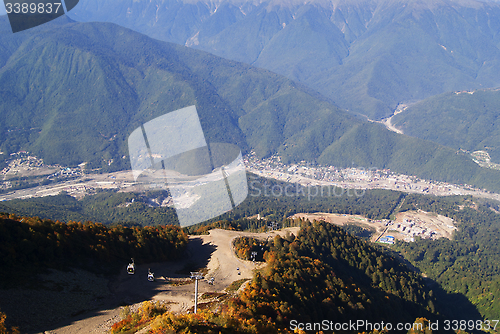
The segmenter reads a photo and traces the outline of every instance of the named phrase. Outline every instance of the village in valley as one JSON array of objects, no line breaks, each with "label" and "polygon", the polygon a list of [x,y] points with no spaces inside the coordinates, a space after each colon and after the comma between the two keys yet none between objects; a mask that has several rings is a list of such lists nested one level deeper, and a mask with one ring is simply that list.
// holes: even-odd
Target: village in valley
[{"label": "village in valley", "polygon": [[[387,189],[408,192],[438,195],[470,195],[497,198],[497,194],[479,190],[466,185],[461,186],[419,179],[415,177],[393,173],[389,170],[367,169],[356,167],[348,168],[314,165],[304,162],[287,165],[281,162],[280,158],[276,156],[266,159],[257,159],[253,151],[244,158],[247,171],[263,177],[309,186],[334,186],[346,189]],[[121,191],[137,191],[137,185],[131,178],[130,170],[105,174],[93,174],[85,171],[85,163],[75,167],[64,167],[56,165],[47,165],[40,159],[24,151],[11,154],[5,166],[0,172],[0,201],[18,198],[40,197],[59,194],[62,190],[70,195],[78,198],[94,193],[98,189],[113,189]],[[410,243],[418,237],[426,239],[451,238],[455,227],[452,219],[432,213],[419,211],[398,212],[393,220],[371,220],[364,217],[337,214],[315,213],[298,214],[294,216],[313,220],[321,219],[338,225],[354,224],[367,229],[373,232],[371,241],[393,245],[396,239]],[[13,185],[20,180],[24,180],[24,186],[16,189]]]},{"label": "village in valley", "polygon": [[375,241],[388,244],[393,244],[395,239],[396,239],[408,242],[414,242],[416,237],[435,240],[435,239],[444,238],[452,239],[452,234],[457,228],[455,227],[453,219],[433,213],[428,213],[420,210],[418,211],[409,211],[397,213],[395,220],[386,223],[386,229],[378,237]]},{"label": "village in valley", "polygon": [[429,194],[438,196],[469,195],[500,200],[500,195],[486,190],[478,189],[466,184],[458,185],[443,182],[421,179],[415,176],[411,176],[395,173],[388,169],[380,169],[373,167],[367,168],[356,166],[348,168],[343,168],[332,166],[324,166],[303,161],[298,163],[284,164],[279,156],[275,156],[265,159],[258,159],[254,151],[244,158],[245,165],[248,171],[263,177],[271,178],[286,182],[299,183],[305,186],[316,186],[327,185],[350,189],[385,189],[413,193]]}]

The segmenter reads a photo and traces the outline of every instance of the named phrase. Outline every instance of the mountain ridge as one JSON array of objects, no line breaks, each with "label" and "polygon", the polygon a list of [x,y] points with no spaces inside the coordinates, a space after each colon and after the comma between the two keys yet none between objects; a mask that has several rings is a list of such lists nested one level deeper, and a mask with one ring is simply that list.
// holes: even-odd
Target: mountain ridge
[{"label": "mountain ridge", "polygon": [[486,89],[446,93],[429,98],[407,107],[405,111],[393,117],[393,125],[402,130],[408,135],[428,140],[456,149],[460,149],[471,152],[485,150],[491,157],[493,162],[500,162],[500,148],[498,144],[500,137],[500,130],[498,126],[498,111],[500,107],[500,88],[495,89]]},{"label": "mountain ridge", "polygon": [[72,11],[72,17],[78,20],[110,21],[139,31],[155,38],[204,50],[219,56],[265,68],[307,85],[333,100],[342,108],[377,120],[389,116],[400,102],[419,100],[448,91],[498,86],[500,82],[494,74],[500,70],[500,6],[496,3],[470,0],[448,1],[401,0],[311,1],[298,4],[294,1],[224,2],[185,2],[174,0],[158,0],[142,5],[131,2],[121,2],[121,11],[113,16],[108,15],[116,4],[114,0],[100,1],[98,5],[90,0]]},{"label": "mountain ridge", "polygon": [[[389,168],[395,172],[449,182],[474,184],[481,188],[500,189],[500,183],[495,171],[485,171],[465,155],[457,155],[455,150],[426,141],[391,133],[382,126],[362,121],[333,105],[326,99],[279,75],[244,64],[222,59],[201,51],[158,41],[110,23],[67,23],[60,21],[19,36],[13,47],[0,56],[8,60],[0,70],[0,150],[8,154],[23,149],[37,155],[50,164],[76,165],[88,161],[89,167],[109,171],[129,169],[127,135],[141,125],[165,113],[195,104],[208,142],[228,142],[238,145],[244,153],[253,148],[259,158],[278,153],[285,162],[307,160],[340,167],[357,166]],[[1,35],[0,41],[12,39],[12,35]]]}]

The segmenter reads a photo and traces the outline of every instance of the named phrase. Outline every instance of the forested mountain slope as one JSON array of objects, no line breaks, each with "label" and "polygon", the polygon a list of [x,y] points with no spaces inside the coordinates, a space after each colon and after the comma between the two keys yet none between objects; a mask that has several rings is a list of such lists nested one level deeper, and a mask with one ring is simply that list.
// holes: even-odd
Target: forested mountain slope
[{"label": "forested mountain slope", "polygon": [[23,276],[28,272],[45,268],[64,268],[70,266],[89,268],[100,271],[107,266],[107,271],[113,273],[132,257],[139,263],[177,259],[183,256],[188,242],[188,236],[176,225],[134,228],[119,226],[109,227],[102,224],[90,222],[70,222],[66,223],[33,217],[18,217],[12,214],[0,213],[0,263],[3,269],[0,275],[0,284],[2,288],[16,283],[16,280],[26,280]]},{"label": "forested mountain slope", "polygon": [[377,119],[391,114],[398,103],[417,100],[448,91],[498,86],[500,82],[496,74],[500,69],[500,5],[471,0],[339,0],[291,1],[272,0],[260,1],[209,1],[155,0],[146,2],[114,0],[90,0],[81,3],[69,14],[77,20],[114,22],[159,39],[208,51],[216,55],[265,68],[306,84],[333,100],[342,108]]},{"label": "forested mountain slope", "polygon": [[[491,318],[496,316],[500,310],[498,300],[500,296],[500,263],[497,255],[500,251],[497,241],[500,237],[500,219],[498,203],[478,200],[473,201],[461,198],[435,198],[417,195],[408,195],[400,210],[419,210],[443,214],[457,221],[459,229],[455,234],[453,240],[443,238],[435,241],[417,238],[415,243],[400,243],[398,247],[409,261],[429,277],[441,285],[444,290],[456,295],[447,301],[452,312],[461,313],[461,308],[452,305],[459,305],[458,301],[461,294],[466,296],[477,308],[484,318]],[[444,302],[449,298],[443,298]]]},{"label": "forested mountain slope", "polygon": [[99,312],[106,309],[102,301],[108,300],[107,307],[115,307],[109,290],[117,280],[116,274],[134,257],[136,264],[177,260],[185,256],[189,237],[177,226],[136,227],[132,228],[120,226],[110,227],[91,222],[70,222],[66,223],[35,217],[19,217],[12,214],[0,213],[0,296],[0,333],[8,333],[3,324],[20,326],[21,333],[36,333],[51,329],[62,320],[91,311]]},{"label": "forested mountain slope", "polygon": [[493,163],[500,163],[500,124],[499,120],[500,114],[500,90],[496,89],[455,92],[447,93],[432,97],[411,105],[399,114],[393,117],[392,122],[396,127],[408,135],[428,140],[456,149],[466,150],[471,152],[478,151],[484,151],[488,153]]},{"label": "forested mountain slope", "polygon": [[261,158],[277,152],[286,161],[316,160],[323,164],[388,168],[398,172],[446,181],[473,184],[494,190],[500,188],[500,180],[495,171],[483,170],[468,157],[458,154],[453,150],[425,141],[395,134],[376,124],[360,121],[309,90],[281,76],[243,64],[218,58],[203,52],[155,40],[109,23],[73,23],[62,17],[54,22],[14,35],[8,32],[6,17],[2,17],[0,38],[2,66],[0,72],[0,149],[5,155],[23,149],[32,152],[51,164],[74,165],[89,161],[89,167],[117,170],[130,168],[126,141],[131,132],[145,122],[171,111],[191,105],[196,105],[207,140],[235,143],[245,152],[253,148]]},{"label": "forested mountain slope", "polygon": [[[293,333],[293,321],[304,323],[309,322],[321,323],[325,319],[334,323],[348,323],[354,319],[363,319],[367,322],[388,323],[406,322],[411,323],[421,317],[440,319],[439,310],[434,308],[435,297],[422,278],[391,257],[376,250],[362,241],[347,234],[338,227],[324,222],[308,223],[302,224],[297,236],[291,235],[284,238],[277,236],[266,243],[264,256],[268,266],[261,272],[257,272],[254,278],[239,295],[224,303],[208,303],[202,306],[202,311],[195,315],[174,315],[167,312],[154,312],[148,317],[130,316],[113,326],[112,334],[150,321],[152,333],[161,333],[168,330],[175,332],[186,331],[205,333]],[[348,331],[353,333],[372,332],[361,325],[357,330]],[[329,334],[332,329],[320,328]]]}]

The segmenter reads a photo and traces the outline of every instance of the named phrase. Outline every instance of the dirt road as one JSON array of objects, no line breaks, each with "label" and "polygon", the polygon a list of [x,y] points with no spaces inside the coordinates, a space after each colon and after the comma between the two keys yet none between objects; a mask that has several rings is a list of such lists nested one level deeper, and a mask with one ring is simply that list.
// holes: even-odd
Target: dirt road
[{"label": "dirt road", "polygon": [[[74,334],[105,333],[113,323],[120,320],[120,305],[138,304],[143,301],[150,300],[167,302],[171,311],[176,312],[185,312],[194,306],[194,284],[189,278],[189,271],[194,271],[204,268],[208,271],[205,278],[214,277],[214,284],[210,285],[206,280],[199,281],[199,295],[208,292],[222,292],[234,281],[245,278],[252,279],[254,270],[264,265],[242,260],[236,257],[232,247],[232,239],[242,236],[253,237],[264,240],[270,237],[298,232],[298,227],[266,233],[255,233],[230,231],[217,229],[210,231],[210,235],[196,236],[191,236],[188,246],[188,257],[182,261],[176,262],[159,263],[137,266],[135,275],[128,275],[124,269],[115,282],[111,284],[112,295],[105,303],[101,311],[88,313],[62,322],[52,330],[47,331],[44,333],[57,334]],[[149,267],[155,274],[156,281],[152,282],[147,281],[147,274]],[[183,285],[174,286],[168,281],[183,281],[190,282]]]}]

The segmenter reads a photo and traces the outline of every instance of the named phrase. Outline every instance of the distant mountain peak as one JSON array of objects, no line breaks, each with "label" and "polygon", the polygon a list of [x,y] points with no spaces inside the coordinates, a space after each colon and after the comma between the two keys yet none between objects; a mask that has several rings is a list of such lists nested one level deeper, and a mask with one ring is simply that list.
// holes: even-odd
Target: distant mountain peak
[{"label": "distant mountain peak", "polygon": [[[493,0],[489,1],[471,0],[176,0],[179,2],[187,4],[205,4],[211,7],[215,6],[218,7],[225,4],[231,4],[236,6],[247,5],[251,5],[256,6],[262,4],[267,4],[271,6],[293,7],[307,5],[319,5],[326,8],[336,8],[340,6],[355,6],[359,5],[380,6],[393,5],[395,4],[408,5],[412,7],[426,7],[431,8],[441,6],[461,6],[475,8],[479,8],[487,3],[494,4],[498,2]],[[160,6],[169,2],[169,0],[155,0],[156,4]]]},{"label": "distant mountain peak", "polygon": [[493,87],[499,85],[496,73],[500,72],[500,49],[497,36],[500,32],[500,5],[495,2],[483,2],[476,0],[217,0],[155,0],[147,1],[125,0],[88,0],[78,5],[70,15],[80,21],[110,21],[144,33],[154,38],[200,49],[224,58],[240,61],[273,71],[305,84],[330,98],[343,108],[353,113],[366,115],[375,120],[390,116],[399,103],[419,100],[448,91]]}]

